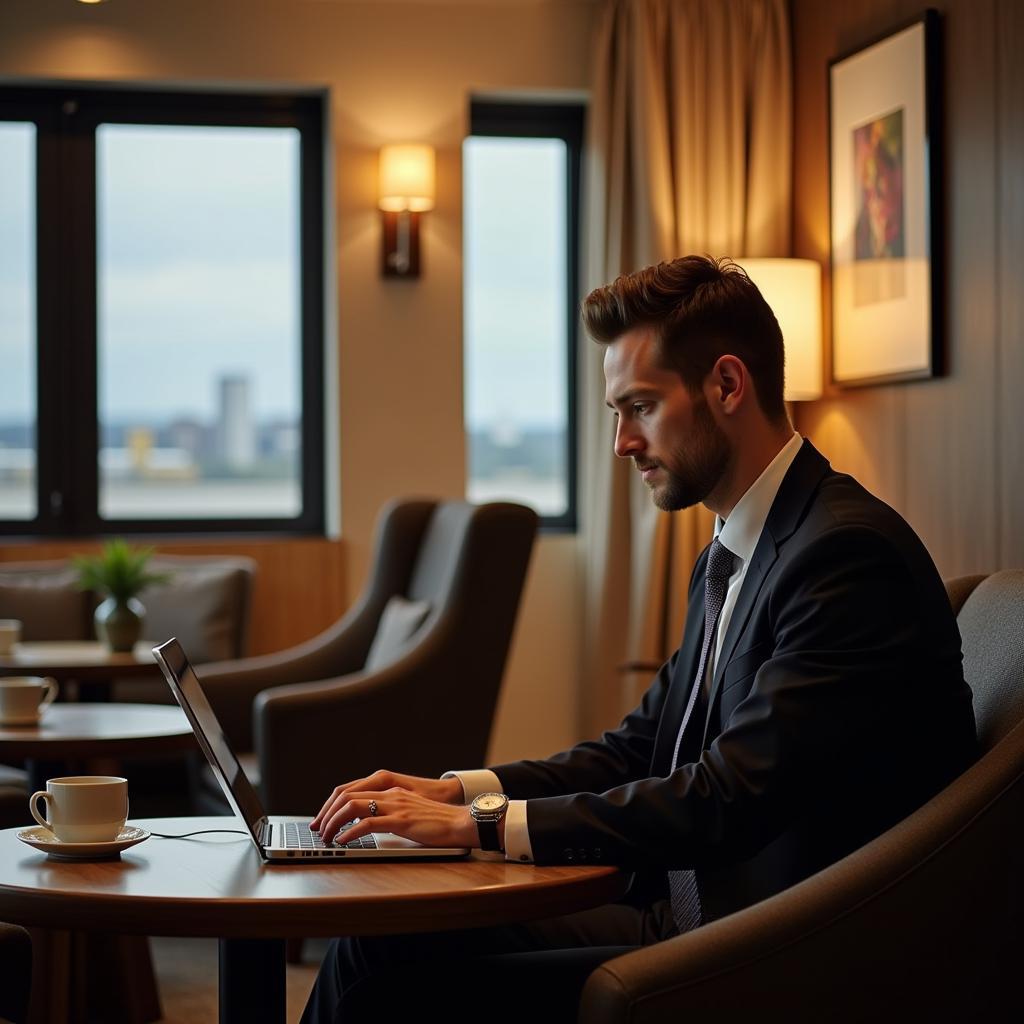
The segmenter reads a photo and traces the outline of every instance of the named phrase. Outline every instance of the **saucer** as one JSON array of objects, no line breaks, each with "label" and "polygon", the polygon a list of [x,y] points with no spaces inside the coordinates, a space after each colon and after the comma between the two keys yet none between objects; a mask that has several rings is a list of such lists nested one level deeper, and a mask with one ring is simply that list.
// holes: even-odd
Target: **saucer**
[{"label": "saucer", "polygon": [[25,829],[17,832],[17,838],[28,845],[47,854],[50,858],[58,860],[92,860],[117,858],[122,851],[141,842],[150,837],[150,833],[142,828],[126,825],[121,830],[115,840],[102,842],[80,843],[61,842],[49,829],[37,826]]}]

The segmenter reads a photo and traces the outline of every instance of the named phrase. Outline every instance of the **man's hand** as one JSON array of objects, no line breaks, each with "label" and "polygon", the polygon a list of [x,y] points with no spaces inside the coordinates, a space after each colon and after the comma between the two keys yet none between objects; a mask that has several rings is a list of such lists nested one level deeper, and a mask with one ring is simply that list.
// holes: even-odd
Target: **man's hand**
[{"label": "man's hand", "polygon": [[375,831],[393,833],[428,846],[439,847],[444,846],[473,847],[477,845],[478,829],[468,806],[438,802],[409,789],[394,787],[383,791],[347,791],[345,797],[334,802],[326,814],[322,811],[310,826],[318,830],[325,845],[330,844],[343,825],[352,820],[356,823],[345,831],[343,838],[345,844]]},{"label": "man's hand", "polygon": [[356,780],[336,787],[311,823],[310,828],[322,831],[321,826],[343,807],[354,793],[370,793],[371,797],[386,790],[403,790],[437,803],[462,805],[464,797],[462,785],[458,778],[444,779],[431,779],[399,774],[381,769],[368,777]]}]

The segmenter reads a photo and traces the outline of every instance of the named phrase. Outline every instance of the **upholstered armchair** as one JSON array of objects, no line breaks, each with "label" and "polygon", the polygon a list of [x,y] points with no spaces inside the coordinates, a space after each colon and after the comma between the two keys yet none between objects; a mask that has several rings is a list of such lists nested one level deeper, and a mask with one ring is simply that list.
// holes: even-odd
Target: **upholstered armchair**
[{"label": "upholstered armchair", "polygon": [[336,624],[306,643],[276,654],[203,667],[197,670],[207,695],[235,751],[251,753],[241,758],[248,775],[260,786],[268,813],[315,813],[334,784],[382,768],[433,776],[448,768],[483,764],[537,523],[535,512],[510,502],[475,505],[459,501],[403,500],[386,505],[379,518],[373,562],[366,587],[349,612]]},{"label": "upholstered armchair", "polygon": [[[143,637],[159,642],[176,635],[187,648],[194,664],[243,657],[247,652],[251,597],[256,568],[254,560],[241,556],[156,554],[149,563],[155,571],[169,573],[168,581],[149,587],[140,595],[146,609]],[[87,641],[95,638],[92,616],[100,596],[77,589],[77,573],[66,559],[23,562],[0,562],[0,617],[21,620],[23,641]],[[174,703],[163,680],[132,680],[114,685],[113,697],[118,700],[138,700]]]},{"label": "upholstered armchair", "polygon": [[907,819],[851,855],[783,893],[682,936],[610,960],[589,976],[578,1011],[580,1024],[643,1024],[680,1019],[735,1019],[752,1014],[768,1020],[851,1022],[875,1019],[947,1021],[1024,1019],[1024,1000],[1017,979],[1024,938],[1024,571],[960,578],[947,584],[963,638],[965,674],[973,692],[982,756],[969,770]]}]

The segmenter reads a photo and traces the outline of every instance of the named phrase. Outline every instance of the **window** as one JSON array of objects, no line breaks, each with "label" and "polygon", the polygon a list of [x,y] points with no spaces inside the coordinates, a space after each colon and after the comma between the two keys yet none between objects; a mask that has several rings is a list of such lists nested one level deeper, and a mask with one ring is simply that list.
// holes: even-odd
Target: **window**
[{"label": "window", "polygon": [[257,530],[320,531],[323,526],[322,345],[322,111],[320,98],[47,88],[0,90],[0,360],[0,531],[69,534]]},{"label": "window", "polygon": [[472,103],[471,134],[464,144],[464,263],[465,415],[468,457],[467,492],[473,501],[515,500],[535,508],[547,528],[575,529],[576,513],[575,351],[577,314],[577,234],[583,109],[580,105]]}]

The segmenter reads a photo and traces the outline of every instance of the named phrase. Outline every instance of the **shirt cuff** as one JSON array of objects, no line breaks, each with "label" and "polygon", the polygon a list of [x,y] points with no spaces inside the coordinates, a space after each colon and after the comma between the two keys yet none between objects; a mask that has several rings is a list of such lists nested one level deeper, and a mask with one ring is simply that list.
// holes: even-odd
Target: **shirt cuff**
[{"label": "shirt cuff", "polygon": [[442,775],[441,779],[458,778],[463,788],[463,801],[465,805],[471,803],[475,797],[485,793],[494,792],[501,793],[503,790],[498,776],[492,771],[484,769],[464,771],[448,771]]},{"label": "shirt cuff", "polygon": [[507,860],[522,863],[532,863],[534,859],[528,830],[527,813],[527,800],[510,800],[508,806],[505,817],[505,855]]}]

